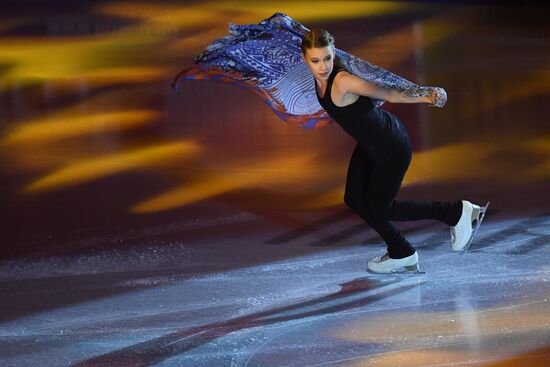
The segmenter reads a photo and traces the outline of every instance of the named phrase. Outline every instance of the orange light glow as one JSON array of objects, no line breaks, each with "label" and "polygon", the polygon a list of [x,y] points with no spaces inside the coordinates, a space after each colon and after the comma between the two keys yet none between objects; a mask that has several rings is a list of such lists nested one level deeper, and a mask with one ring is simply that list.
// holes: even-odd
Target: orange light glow
[{"label": "orange light glow", "polygon": [[44,143],[78,136],[93,133],[104,133],[122,130],[150,123],[162,116],[160,112],[149,110],[136,110],[134,111],[128,111],[105,113],[98,113],[89,115],[81,114],[77,114],[73,116],[50,118],[37,121],[31,121],[20,126],[11,131],[1,144],[5,146],[10,145],[34,143]]},{"label": "orange light glow", "polygon": [[69,165],[35,181],[24,188],[23,193],[30,193],[57,189],[89,181],[113,174],[157,163],[162,162],[171,157],[189,156],[198,153],[199,147],[195,142],[179,142],[149,147],[132,151],[108,156],[85,160]]},{"label": "orange light glow", "polygon": [[[351,361],[349,365],[356,367],[370,366],[389,367],[404,365],[414,367],[448,364],[471,364],[493,366],[493,361],[498,360],[495,366],[508,360],[518,362],[518,358],[515,354],[523,355],[525,349],[532,341],[511,337],[524,335],[527,330],[531,333],[543,332],[547,330],[546,321],[550,315],[546,312],[542,312],[545,300],[532,300],[526,304],[490,308],[485,310],[477,310],[469,309],[446,312],[395,313],[365,317],[364,321],[354,320],[353,325],[337,330],[332,334],[336,338],[364,343],[387,343],[387,351]],[[409,348],[402,344],[401,340],[418,340]],[[490,348],[479,348],[479,344],[493,346]],[[436,346],[433,346],[433,340],[437,340]],[[496,353],[498,358],[492,357]],[[535,358],[531,361],[536,362]]]},{"label": "orange light glow", "polygon": [[237,172],[225,173],[220,172],[217,175],[184,185],[161,194],[137,205],[130,211],[137,213],[145,213],[166,210],[187,205],[202,200],[233,190],[265,184],[274,184],[281,183],[290,184],[293,180],[298,181],[304,180],[304,174],[311,165],[312,156],[303,154],[290,157],[276,158],[269,160],[258,159],[252,162],[239,164]]}]

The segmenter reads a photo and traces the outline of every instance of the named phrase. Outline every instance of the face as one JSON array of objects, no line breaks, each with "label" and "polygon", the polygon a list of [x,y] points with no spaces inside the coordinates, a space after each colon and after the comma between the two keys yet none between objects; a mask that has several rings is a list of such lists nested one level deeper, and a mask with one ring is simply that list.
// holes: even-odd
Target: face
[{"label": "face", "polygon": [[331,46],[327,46],[322,48],[311,48],[306,50],[306,56],[302,55],[304,61],[310,68],[315,78],[322,80],[327,80],[333,68],[334,56],[334,48]]}]

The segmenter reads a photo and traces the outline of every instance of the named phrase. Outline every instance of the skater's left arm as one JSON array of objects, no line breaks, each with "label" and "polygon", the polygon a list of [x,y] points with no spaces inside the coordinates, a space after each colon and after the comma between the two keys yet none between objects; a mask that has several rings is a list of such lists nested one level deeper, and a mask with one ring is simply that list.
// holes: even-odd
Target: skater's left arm
[{"label": "skater's left arm", "polygon": [[344,73],[339,80],[347,92],[383,100],[392,103],[427,103],[434,106],[443,107],[447,99],[446,94],[443,88],[416,86],[411,88],[403,89],[386,88],[369,82],[355,75],[348,73]]}]

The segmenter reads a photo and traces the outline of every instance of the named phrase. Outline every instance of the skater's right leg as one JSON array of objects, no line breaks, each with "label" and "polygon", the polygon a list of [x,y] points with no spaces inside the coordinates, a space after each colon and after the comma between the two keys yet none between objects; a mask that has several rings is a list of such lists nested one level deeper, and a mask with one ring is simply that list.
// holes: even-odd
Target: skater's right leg
[{"label": "skater's right leg", "polygon": [[388,219],[395,221],[409,221],[427,219],[437,220],[451,226],[455,225],[459,220],[462,213],[462,202],[460,201],[447,202],[431,201],[399,201],[393,200],[388,207]]}]

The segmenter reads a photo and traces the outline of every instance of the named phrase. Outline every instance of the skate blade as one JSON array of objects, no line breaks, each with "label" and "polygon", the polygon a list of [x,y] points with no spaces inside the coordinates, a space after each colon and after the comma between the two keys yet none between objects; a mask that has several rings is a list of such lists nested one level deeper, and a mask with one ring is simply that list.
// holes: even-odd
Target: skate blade
[{"label": "skate blade", "polygon": [[418,264],[415,265],[407,266],[385,273],[382,273],[374,272],[367,268],[367,272],[371,274],[378,275],[398,275],[396,274],[403,275],[425,275],[428,273],[420,270]]},{"label": "skate blade", "polygon": [[480,211],[479,218],[477,219],[475,227],[473,229],[472,234],[468,242],[464,247],[464,248],[459,251],[461,254],[465,254],[467,252],[471,245],[473,241],[473,239],[479,228],[483,220],[487,210],[491,202],[487,202],[485,206],[480,208]]}]

